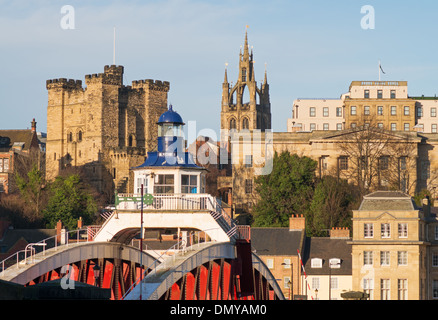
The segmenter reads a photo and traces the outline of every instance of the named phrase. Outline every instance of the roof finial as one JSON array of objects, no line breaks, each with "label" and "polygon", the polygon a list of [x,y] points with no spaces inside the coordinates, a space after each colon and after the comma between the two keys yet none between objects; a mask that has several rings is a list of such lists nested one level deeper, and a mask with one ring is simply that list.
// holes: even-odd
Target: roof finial
[{"label": "roof finial", "polygon": [[247,30],[249,26],[247,25],[246,24],[245,33],[245,37],[244,50],[244,54],[245,56],[248,55],[248,45]]},{"label": "roof finial", "polygon": [[171,111],[173,111],[173,108],[171,103],[170,102],[168,110]]},{"label": "roof finial", "polygon": [[228,62],[226,62],[225,65],[225,70],[224,83],[228,83],[227,76],[227,70]]}]

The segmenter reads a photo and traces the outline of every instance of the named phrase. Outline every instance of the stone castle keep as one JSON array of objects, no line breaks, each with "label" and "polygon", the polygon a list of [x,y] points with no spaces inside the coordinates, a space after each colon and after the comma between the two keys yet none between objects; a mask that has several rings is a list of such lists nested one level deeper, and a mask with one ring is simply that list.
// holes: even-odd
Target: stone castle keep
[{"label": "stone castle keep", "polygon": [[82,81],[62,78],[47,80],[46,87],[48,91],[46,169],[46,179],[53,179],[64,169],[70,167],[77,167],[82,168],[95,186],[102,192],[112,192],[114,187],[119,192],[129,192],[132,188],[132,179],[129,179],[129,169],[143,163],[147,152],[156,149],[157,133],[157,128],[156,124],[161,114],[167,110],[167,96],[170,86],[169,82],[149,79],[133,81],[131,86],[123,84],[124,66],[106,65],[103,73],[85,75],[86,88],[82,87]]}]

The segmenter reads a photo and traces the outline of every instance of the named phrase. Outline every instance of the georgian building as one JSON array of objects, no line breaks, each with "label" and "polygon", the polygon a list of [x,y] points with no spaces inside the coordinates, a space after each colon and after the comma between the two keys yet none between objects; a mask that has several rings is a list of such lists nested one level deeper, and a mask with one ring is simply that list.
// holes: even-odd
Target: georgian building
[{"label": "georgian building", "polygon": [[371,300],[429,300],[438,299],[438,222],[435,209],[427,198],[423,200],[422,208],[417,207],[410,196],[399,192],[389,192],[379,191],[365,196],[359,209],[353,212],[353,235],[351,243],[353,263],[352,274],[354,291],[365,291]]}]

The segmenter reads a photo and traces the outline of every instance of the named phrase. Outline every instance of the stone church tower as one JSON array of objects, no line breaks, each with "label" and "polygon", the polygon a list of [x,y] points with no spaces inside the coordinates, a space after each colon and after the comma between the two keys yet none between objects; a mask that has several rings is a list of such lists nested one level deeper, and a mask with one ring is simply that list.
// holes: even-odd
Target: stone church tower
[{"label": "stone church tower", "polygon": [[47,80],[46,87],[48,91],[46,160],[46,178],[50,180],[55,178],[62,170],[71,167],[75,167],[83,169],[92,182],[100,191],[108,193],[114,192],[114,187],[119,192],[132,192],[133,181],[130,177],[130,168],[142,164],[147,153],[156,149],[157,131],[157,122],[161,114],[167,110],[167,95],[170,86],[168,82],[149,80],[132,81],[132,86],[123,85],[124,66],[104,66],[104,73],[85,75],[86,88],[82,88],[82,81],[62,78],[58,79]]},{"label": "stone church tower", "polygon": [[225,70],[225,76],[222,89],[221,130],[230,130],[235,129],[239,131],[245,129],[252,130],[257,129],[264,131],[271,128],[271,111],[269,93],[269,86],[267,82],[267,73],[265,72],[263,83],[258,87],[255,79],[253,55],[252,48],[250,53],[249,51],[247,33],[245,31],[245,40],[242,55],[242,50],[240,51],[239,60],[239,75],[235,84],[230,86],[228,79],[227,70]]}]

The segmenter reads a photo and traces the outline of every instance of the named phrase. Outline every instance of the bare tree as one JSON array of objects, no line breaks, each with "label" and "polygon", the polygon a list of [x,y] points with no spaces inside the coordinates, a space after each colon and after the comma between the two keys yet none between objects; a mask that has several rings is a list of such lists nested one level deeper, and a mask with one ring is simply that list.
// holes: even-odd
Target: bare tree
[{"label": "bare tree", "polygon": [[382,189],[391,190],[399,190],[410,193],[415,191],[416,179],[416,169],[417,141],[413,138],[413,133],[407,132],[399,132],[389,131],[377,125],[372,117],[363,117],[357,127],[347,130],[343,134],[339,147],[342,155],[347,159],[342,168],[342,177],[354,182],[359,188],[362,195],[374,190]]}]

